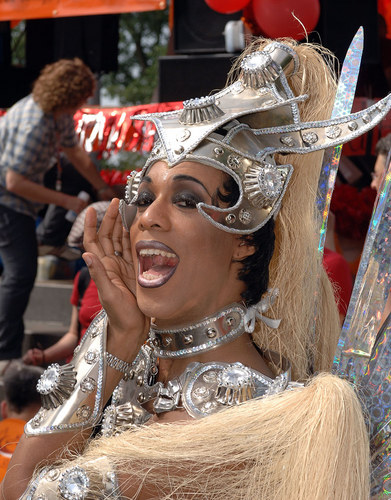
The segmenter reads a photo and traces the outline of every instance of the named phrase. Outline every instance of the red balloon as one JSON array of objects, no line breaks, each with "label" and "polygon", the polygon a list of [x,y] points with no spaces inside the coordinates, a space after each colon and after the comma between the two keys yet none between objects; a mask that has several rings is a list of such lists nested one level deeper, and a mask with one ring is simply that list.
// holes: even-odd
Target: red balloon
[{"label": "red balloon", "polygon": [[225,14],[231,14],[238,11],[243,9],[249,2],[251,0],[205,0],[205,3],[212,9],[220,13]]},{"label": "red balloon", "polygon": [[315,27],[319,19],[320,11],[320,7],[319,0],[253,0],[252,5],[254,17],[257,24],[264,35],[271,38],[288,37],[298,40],[305,38],[307,32],[311,32]]}]

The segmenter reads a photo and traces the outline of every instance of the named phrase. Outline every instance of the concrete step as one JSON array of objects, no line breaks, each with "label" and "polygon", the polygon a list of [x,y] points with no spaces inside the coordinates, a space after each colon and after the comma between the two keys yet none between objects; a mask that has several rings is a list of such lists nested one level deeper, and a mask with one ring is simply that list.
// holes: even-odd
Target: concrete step
[{"label": "concrete step", "polygon": [[40,347],[45,348],[55,343],[62,335],[68,331],[71,315],[72,308],[70,301],[73,285],[72,280],[37,280],[31,293],[28,307],[24,316],[25,328],[25,336],[23,344],[23,353],[33,347]]}]

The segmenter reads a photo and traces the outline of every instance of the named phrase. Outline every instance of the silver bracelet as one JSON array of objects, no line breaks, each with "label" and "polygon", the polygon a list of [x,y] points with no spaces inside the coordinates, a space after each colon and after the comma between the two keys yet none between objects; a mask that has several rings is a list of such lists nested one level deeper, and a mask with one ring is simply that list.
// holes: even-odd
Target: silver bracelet
[{"label": "silver bracelet", "polygon": [[130,376],[130,374],[132,370],[132,363],[129,363],[120,359],[114,355],[108,352],[105,353],[106,359],[106,361],[107,365],[116,370],[124,374],[123,378],[124,380],[128,380]]}]

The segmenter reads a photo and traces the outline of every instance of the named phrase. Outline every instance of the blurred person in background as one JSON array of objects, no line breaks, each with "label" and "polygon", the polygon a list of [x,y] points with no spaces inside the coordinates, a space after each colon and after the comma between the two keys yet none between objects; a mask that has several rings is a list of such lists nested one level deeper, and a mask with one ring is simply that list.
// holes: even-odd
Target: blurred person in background
[{"label": "blurred person in background", "polygon": [[5,396],[4,400],[0,404],[1,415],[0,428],[0,482],[2,481],[8,466],[10,459],[23,432],[26,421],[33,417],[40,407],[40,396],[36,389],[36,385],[43,371],[40,367],[28,367],[14,361],[8,367],[3,377],[3,381]]},{"label": "blurred person in background", "polygon": [[26,309],[37,271],[37,245],[35,221],[37,214],[45,204],[55,204],[78,213],[86,206],[86,202],[77,197],[61,192],[61,167],[59,163],[56,190],[47,188],[42,184],[45,173],[51,166],[51,159],[60,155],[60,148],[75,167],[92,185],[103,198],[111,199],[114,194],[101,178],[89,155],[79,146],[72,115],[94,94],[96,84],[92,71],[79,59],[70,60],[63,59],[45,67],[34,84],[32,93],[16,103],[0,120],[0,257],[4,267],[0,289],[0,372],[9,359],[20,358],[24,331],[23,315]]}]

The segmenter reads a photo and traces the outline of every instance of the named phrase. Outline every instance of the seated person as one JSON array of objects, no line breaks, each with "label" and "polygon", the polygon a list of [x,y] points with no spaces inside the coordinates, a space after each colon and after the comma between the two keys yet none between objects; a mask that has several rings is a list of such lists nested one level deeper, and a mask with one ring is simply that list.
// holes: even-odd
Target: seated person
[{"label": "seated person", "polygon": [[94,281],[90,279],[88,268],[83,267],[75,276],[71,298],[72,309],[70,325],[67,333],[53,345],[45,349],[35,348],[29,349],[23,357],[23,362],[28,365],[35,365],[44,366],[54,362],[59,362],[65,360],[69,362],[75,348],[79,343],[91,322],[102,307],[99,301],[98,292]]},{"label": "seated person", "polygon": [[14,361],[10,364],[3,377],[3,382],[5,394],[5,398],[0,404],[1,416],[3,420],[0,421],[0,482],[2,481],[6,471],[13,452],[18,442],[24,431],[24,426],[26,422],[33,417],[40,407],[40,395],[36,390],[36,386],[39,378],[44,371],[37,367],[28,367]]}]

